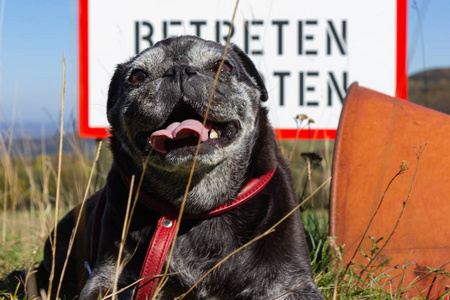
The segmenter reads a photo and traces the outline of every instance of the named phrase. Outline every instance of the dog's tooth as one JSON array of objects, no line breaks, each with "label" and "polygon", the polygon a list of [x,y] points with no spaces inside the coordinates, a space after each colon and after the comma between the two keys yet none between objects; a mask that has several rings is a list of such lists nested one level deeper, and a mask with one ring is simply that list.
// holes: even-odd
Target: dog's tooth
[{"label": "dog's tooth", "polygon": [[145,151],[148,152],[151,148],[152,147],[150,137],[149,137],[146,142],[147,142],[146,146],[145,147]]},{"label": "dog's tooth", "polygon": [[217,139],[218,137],[218,133],[212,128],[209,133],[209,138],[212,139]]}]

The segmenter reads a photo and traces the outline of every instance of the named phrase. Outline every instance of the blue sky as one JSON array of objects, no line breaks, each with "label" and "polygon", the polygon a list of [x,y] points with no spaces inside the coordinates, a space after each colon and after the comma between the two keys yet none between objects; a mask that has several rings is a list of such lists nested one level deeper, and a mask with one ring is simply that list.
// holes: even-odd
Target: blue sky
[{"label": "blue sky", "polygon": [[[1,25],[0,54],[0,123],[11,122],[13,115],[13,107],[16,102],[15,120],[23,122],[47,122],[58,124],[62,90],[62,58],[64,50],[66,61],[66,97],[65,118],[76,117],[77,113],[77,10],[78,2],[74,0],[0,0],[0,18],[4,18]],[[446,67],[450,67],[450,0],[408,0],[408,65],[410,74],[426,69]]]},{"label": "blue sky", "polygon": [[66,111],[65,116],[76,115],[77,75],[77,2],[72,0],[35,1],[31,0],[3,0],[1,16],[3,17],[2,36],[0,48],[1,57],[0,64],[1,85],[0,120],[11,121],[13,112],[14,101],[16,103],[15,120],[24,122],[31,121],[58,123],[62,90],[62,61],[64,50],[66,61]]}]

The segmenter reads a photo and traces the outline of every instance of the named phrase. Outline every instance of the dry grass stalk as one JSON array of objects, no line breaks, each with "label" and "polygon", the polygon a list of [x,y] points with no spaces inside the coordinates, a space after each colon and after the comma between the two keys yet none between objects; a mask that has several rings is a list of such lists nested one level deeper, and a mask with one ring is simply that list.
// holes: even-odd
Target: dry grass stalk
[{"label": "dry grass stalk", "polygon": [[[1,242],[4,243],[6,242],[6,232],[7,226],[6,222],[7,218],[7,211],[8,195],[11,195],[11,206],[14,214],[16,200],[13,195],[15,183],[18,180],[15,180],[17,176],[11,157],[12,148],[13,126],[11,126],[10,131],[8,135],[8,146],[6,146],[5,141],[3,137],[0,132],[0,143],[3,150],[1,154],[2,158],[1,160],[4,170],[4,195],[3,216],[2,237]],[[16,101],[14,100],[12,119],[14,122],[15,114],[15,105]]]},{"label": "dry grass stalk", "polygon": [[[299,114],[293,119],[295,120],[297,124],[297,128],[295,140],[298,140],[301,130],[305,129],[310,123],[308,120],[310,120],[307,115],[303,114]],[[287,160],[288,160],[288,163],[290,163],[293,157],[293,155],[295,151],[297,143],[294,143],[293,147]],[[304,120],[307,120],[308,122],[307,124],[302,127],[302,124]]]},{"label": "dry grass stalk", "polygon": [[[102,300],[104,300],[109,299],[114,297],[124,291],[138,284],[139,283],[143,280],[150,278],[156,278],[164,276],[162,275],[157,275],[155,276],[143,277],[128,285],[118,290],[114,293],[112,293],[104,297],[99,298]],[[176,275],[180,273],[178,272],[174,272],[176,273],[168,273],[167,276]]]},{"label": "dry grass stalk", "polygon": [[315,280],[315,278],[311,278],[313,279],[308,280],[288,291],[274,298],[269,299],[271,300],[275,300],[279,299],[283,297],[283,298],[287,295],[293,292],[294,292],[300,288],[301,288],[305,285]]},{"label": "dry grass stalk", "polygon": [[[178,217],[174,238],[169,252],[165,270],[163,276],[158,285],[154,294],[151,299],[155,299],[155,298],[162,286],[162,284],[165,280],[169,267],[180,226],[183,213],[187,198],[188,193],[190,188],[193,176],[200,147],[201,137],[199,136],[195,154],[185,192]],[[207,119],[209,111],[210,106],[212,102],[213,97],[221,70],[225,61],[229,46],[230,42],[231,35],[233,31],[234,22],[237,9],[240,0],[236,0],[235,8],[234,9],[225,46],[224,53],[216,74],[215,78],[209,98],[208,103],[203,121],[203,126],[205,126]]]},{"label": "dry grass stalk", "polygon": [[[10,164],[9,157],[8,153],[2,153],[3,158],[2,161],[3,166],[4,170],[4,185],[3,206],[3,212],[2,233],[2,237],[1,242],[3,245],[6,241],[6,229],[7,225],[6,224],[7,210],[8,188],[8,170],[10,170]],[[0,141],[2,149],[6,149],[4,141],[0,131]]]},{"label": "dry grass stalk", "polygon": [[[17,82],[16,80],[15,87],[14,97],[13,104],[12,117],[11,124],[12,122],[11,131],[9,135],[8,148],[7,153],[8,151],[8,157],[10,157],[12,150],[12,141],[14,133],[15,113],[17,101]],[[14,174],[14,179],[9,183],[11,184],[12,183],[13,184],[12,189],[16,194],[17,190],[17,173],[15,172],[10,175]],[[12,213],[15,214],[16,210],[17,201],[17,197],[11,197],[11,203]],[[14,232],[15,228],[13,226],[13,234]]]},{"label": "dry grass stalk", "polygon": [[41,224],[40,235],[44,236],[46,232],[46,220],[51,208],[50,200],[50,196],[49,185],[51,173],[51,168],[49,165],[48,158],[46,154],[45,141],[44,134],[44,130],[42,127],[41,139],[41,143],[42,157],[41,162],[42,172],[41,176],[42,182],[42,190],[41,195],[42,201],[37,202],[40,209],[40,214]]},{"label": "dry grass stalk", "polygon": [[176,300],[180,300],[186,297],[205,277],[227,260],[234,255],[247,247],[262,238],[275,231],[275,228],[279,226],[283,222],[294,213],[298,212],[299,208],[307,202],[313,195],[319,191],[326,185],[330,182],[331,178],[325,181],[310,195],[282,218],[271,227],[263,233],[232,252],[214,266],[209,270],[193,285],[191,287],[188,291],[179,297],[176,298]]},{"label": "dry grass stalk", "polygon": [[368,224],[350,260],[347,264],[345,269],[344,274],[346,274],[348,270],[360,248],[364,240],[365,239],[370,228],[376,215],[377,215],[382,204],[389,189],[391,185],[398,176],[404,173],[405,170],[403,168],[399,168],[401,169],[392,177],[382,195],[380,199],[379,203]]},{"label": "dry grass stalk", "polygon": [[97,162],[99,157],[102,144],[100,143],[98,146],[93,164],[92,165],[91,172],[88,181],[83,200],[80,207],[75,226],[70,237],[68,249],[66,254],[66,258],[62,269],[60,279],[59,277],[59,282],[55,299],[58,299],[66,269],[76,235],[84,209],[85,203],[89,194],[89,190]]},{"label": "dry grass stalk", "polygon": [[[130,214],[133,191],[135,177],[136,176],[132,175],[130,185],[129,197],[128,198],[126,210],[122,232],[121,241],[119,249],[118,257],[117,258],[115,274],[114,278],[113,293],[115,295],[117,291],[118,278],[122,270],[121,262],[122,258],[123,251],[125,244],[126,238],[128,231],[129,223],[131,223],[131,219]],[[115,299],[114,297],[113,295],[113,299]]]},{"label": "dry grass stalk", "polygon": [[[398,226],[406,209],[406,206],[411,196],[413,188],[414,185],[416,180],[419,168],[421,155],[422,155],[424,150],[428,143],[427,141],[424,145],[421,144],[418,148],[414,147],[416,154],[417,163],[416,166],[414,175],[410,187],[408,194],[405,200],[402,204],[402,209],[392,231],[386,241],[376,254],[374,256],[365,268],[361,271],[360,275],[362,275],[369,267],[375,260],[379,255],[385,248],[395,233]],[[403,164],[402,162],[401,170],[403,170],[407,165]]]},{"label": "dry grass stalk", "polygon": [[51,270],[49,278],[49,285],[47,294],[50,300],[55,271],[56,250],[57,238],[57,228],[59,212],[60,193],[61,181],[61,168],[62,160],[63,138],[64,105],[65,101],[65,82],[66,78],[65,76],[66,68],[64,51],[63,54],[63,63],[62,86],[61,114],[60,119],[60,136],[58,162],[57,182],[56,187],[55,215],[54,216],[54,235],[51,241],[52,249],[52,263]]},{"label": "dry grass stalk", "polygon": [[143,168],[142,171],[137,188],[136,189],[136,194],[134,200],[128,220],[126,218],[126,233],[128,234],[129,229],[131,224],[131,220],[134,213],[137,202],[139,197],[139,193],[142,185],[149,159],[150,155],[151,155],[152,151],[150,151],[146,158],[146,159],[143,164]]},{"label": "dry grass stalk", "polygon": [[[139,197],[139,193],[142,185],[151,151],[150,151],[145,160],[143,166],[142,172],[136,190],[135,197],[131,206],[131,199],[132,199],[135,176],[133,175],[131,179],[130,187],[129,196],[127,203],[126,215],[124,219],[123,228],[117,261],[114,280],[112,297],[114,298],[116,294],[120,293],[123,289],[117,292],[117,286],[118,278],[122,269],[127,261],[122,262],[122,255],[126,240],[134,213],[137,202]],[[132,285],[136,284],[144,278],[142,278],[137,281],[132,284]]]}]

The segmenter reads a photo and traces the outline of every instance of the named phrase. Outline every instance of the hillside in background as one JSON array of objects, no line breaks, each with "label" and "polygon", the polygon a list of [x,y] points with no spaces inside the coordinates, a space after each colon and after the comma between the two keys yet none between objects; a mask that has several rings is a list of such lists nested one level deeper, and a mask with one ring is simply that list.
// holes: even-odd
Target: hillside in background
[{"label": "hillside in background", "polygon": [[[59,144],[60,134],[59,125],[54,123],[23,122],[19,123],[18,122],[13,125],[5,122],[0,122],[0,158],[3,153],[3,146],[5,151],[14,156],[34,157],[42,154],[55,155],[59,152]],[[96,143],[96,139],[84,139],[79,137],[77,133],[76,120],[70,119],[64,125],[63,153],[70,153],[81,152],[90,158],[93,156]]]},{"label": "hillside in background", "polygon": [[[27,137],[13,140],[11,143],[11,154],[14,156],[34,157],[42,154],[53,155],[57,155],[59,151],[59,135],[54,135],[52,136],[48,136],[44,139],[32,138]],[[94,154],[94,150],[96,146],[96,139],[82,139],[75,133],[64,135],[63,146],[63,153],[69,153],[82,154],[87,158],[92,159]],[[9,141],[5,141],[5,146],[7,150],[9,147]]]},{"label": "hillside in background", "polygon": [[424,71],[410,76],[408,83],[408,97],[410,101],[448,114],[450,114],[450,68],[443,69],[436,69]]}]

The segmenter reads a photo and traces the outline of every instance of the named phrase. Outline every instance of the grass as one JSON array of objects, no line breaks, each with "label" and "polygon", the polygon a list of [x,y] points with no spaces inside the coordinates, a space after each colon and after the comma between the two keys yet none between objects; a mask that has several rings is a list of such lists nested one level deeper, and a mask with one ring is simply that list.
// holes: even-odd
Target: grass
[{"label": "grass", "polygon": [[21,211],[13,213],[8,213],[8,218],[5,222],[15,229],[8,230],[1,245],[0,258],[0,269],[2,272],[9,271],[19,268],[29,267],[35,261],[42,260],[42,242],[45,237],[42,231],[41,221],[37,215],[32,216],[28,211]]},{"label": "grass", "polygon": [[[358,251],[355,255],[364,257],[368,263],[343,265],[342,258],[345,248],[336,244],[334,238],[328,236],[329,185],[317,191],[317,187],[325,182],[331,175],[333,141],[280,141],[280,149],[290,161],[299,203],[306,200],[300,211],[310,252],[311,263],[316,283],[326,299],[409,299],[409,293],[416,290],[413,284],[406,283],[398,289],[389,285],[390,273],[384,271],[389,262],[389,257],[380,263],[374,264],[376,258],[384,248],[387,239],[375,239],[365,236],[372,244],[371,251]],[[48,155],[44,153],[37,156],[29,156],[13,151],[9,152],[7,148],[0,148],[0,161],[3,175],[0,179],[0,205],[3,209],[0,215],[0,223],[2,227],[0,242],[0,276],[19,269],[29,269],[37,264],[42,258],[42,246],[53,226],[55,208],[58,155]],[[57,218],[61,218],[69,209],[80,202],[85,197],[85,193],[91,194],[105,183],[106,171],[111,162],[111,155],[104,147],[100,153],[98,164],[94,163],[93,148],[87,153],[78,148],[79,142],[75,136],[71,138],[72,151],[61,154],[61,176],[59,212]],[[429,273],[450,277],[445,271],[429,269]],[[7,299],[20,299],[6,292],[2,295],[0,290],[0,297]],[[427,294],[421,294],[415,299],[427,299]],[[448,292],[442,295],[441,300],[448,296]],[[89,182],[92,183],[86,191]]]},{"label": "grass", "polygon": [[[4,208],[6,194],[6,213],[0,214],[0,221],[6,234],[1,236],[0,271],[2,276],[16,269],[29,269],[42,259],[42,249],[44,241],[51,229],[53,223],[55,190],[51,183],[56,181],[56,173],[52,171],[58,162],[54,156],[41,155],[33,158],[16,156],[12,154],[8,157],[2,157],[2,167],[8,166],[7,172],[9,185],[0,187],[0,206]],[[329,189],[325,188],[316,193],[301,210],[301,214],[307,241],[311,251],[312,268],[319,288],[326,299],[407,299],[409,291],[414,290],[414,286],[404,285],[401,291],[389,287],[389,273],[380,272],[383,266],[387,265],[389,259],[369,269],[369,275],[360,274],[368,266],[355,264],[343,265],[341,258],[345,250],[341,245],[336,245],[333,238],[328,236],[328,205]],[[303,194],[303,187],[314,189],[329,177],[331,164],[332,142],[320,141],[322,142],[297,141],[291,164],[300,201],[310,195],[309,190]],[[59,218],[78,202],[73,195],[79,195],[80,185],[89,182],[90,169],[94,164],[91,154],[85,156],[75,151],[63,155],[75,168],[62,168],[61,200]],[[363,255],[370,263],[383,248],[384,239],[372,240],[372,251],[367,253],[359,251],[356,255]],[[316,153],[322,158],[309,173],[305,172],[308,164],[301,152]],[[104,174],[96,173],[95,168],[93,177],[97,179],[90,191],[96,189],[104,183]],[[100,156],[101,164],[106,165],[111,162],[111,156],[104,149]],[[293,149],[293,141],[280,142],[280,148],[290,154],[289,148]],[[441,270],[430,270],[443,276],[449,276]],[[17,299],[9,294],[2,294],[4,299]],[[81,182],[64,181],[65,176]],[[419,295],[415,299],[427,299],[425,295]]]},{"label": "grass", "polygon": [[[54,227],[55,212],[58,220],[83,199],[93,161],[94,148],[87,149],[76,135],[64,137],[68,150],[60,155],[54,154],[47,154],[43,151],[36,155],[28,155],[26,142],[15,145],[14,139],[7,145],[1,142],[8,138],[9,131],[0,133],[0,273],[0,278],[12,271],[20,269],[28,269],[42,259],[42,252],[45,239]],[[106,180],[106,173],[101,172],[101,168],[111,164],[111,155],[107,149],[102,149],[102,161],[98,163],[93,177],[93,183],[88,190],[89,195],[103,186]],[[58,212],[55,208],[57,191],[58,157],[61,157],[61,178],[60,191],[61,199]],[[45,143],[49,141],[42,138],[42,148],[45,149]]]},{"label": "grass", "polygon": [[[99,154],[98,164],[93,146],[87,153],[76,136],[67,139],[72,151],[51,155],[47,155],[44,150],[39,156],[26,155],[27,151],[19,151],[20,147],[13,147],[14,142],[8,132],[0,132],[0,206],[2,210],[0,216],[1,231],[0,242],[0,276],[19,269],[30,269],[42,259],[42,248],[45,240],[57,221],[71,208],[104,185],[108,168],[112,161],[110,152],[104,148]],[[310,249],[310,256],[316,284],[326,299],[410,299],[409,294],[415,290],[415,285],[405,282],[398,288],[390,285],[390,273],[385,271],[390,259],[386,258],[380,262],[376,260],[395,231],[395,226],[391,235],[384,239],[375,239],[364,235],[361,239],[371,239],[372,250],[355,252],[354,256],[361,256],[368,262],[364,264],[344,264],[342,260],[345,248],[335,243],[335,239],[328,235],[329,186],[326,182],[330,179],[333,147],[333,141],[281,141],[279,147],[290,163],[293,176],[307,242]],[[20,299],[12,293],[2,293],[0,286],[0,298],[5,299]],[[445,271],[428,269],[429,274],[450,277]],[[421,293],[416,299],[427,299],[429,295]],[[448,298],[450,291],[442,293],[440,299]],[[262,238],[276,228],[272,228],[256,239]],[[418,149],[418,160],[423,149]],[[408,269],[407,263],[403,268]],[[381,195],[380,206],[383,199]]]}]

